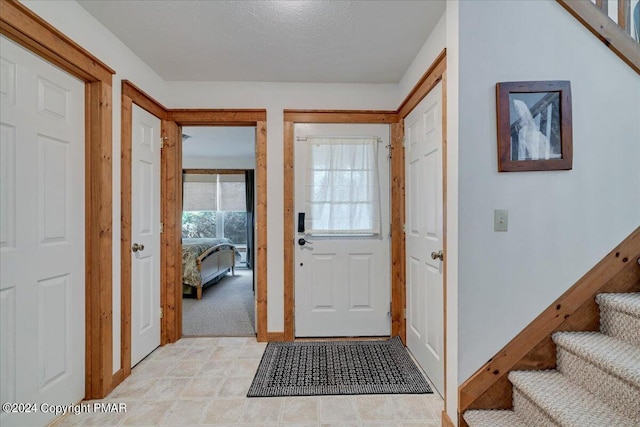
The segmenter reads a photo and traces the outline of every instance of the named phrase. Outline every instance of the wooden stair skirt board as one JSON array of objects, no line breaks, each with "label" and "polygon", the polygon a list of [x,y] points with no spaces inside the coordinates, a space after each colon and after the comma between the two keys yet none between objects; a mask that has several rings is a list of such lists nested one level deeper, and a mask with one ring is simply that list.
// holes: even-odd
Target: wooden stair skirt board
[{"label": "wooden stair skirt board", "polygon": [[[465,411],[475,409],[512,409],[514,404],[513,386],[508,377],[510,371],[545,370],[552,370],[557,366],[556,344],[552,335],[557,332],[600,331],[600,309],[598,304],[609,297],[600,297],[596,300],[597,294],[614,293],[629,293],[640,292],[640,227],[638,227],[621,243],[552,304],[472,376],[459,387],[458,411],[460,427],[469,426],[462,416]],[[522,385],[528,381],[527,373],[514,373],[512,379]],[[518,426],[510,411],[501,415],[505,420],[506,425]],[[557,384],[556,376],[546,379],[552,384]],[[519,395],[515,397],[519,405],[523,402]],[[604,334],[616,336],[606,330],[602,330]],[[527,397],[524,402],[532,402]]]},{"label": "wooden stair skirt board", "polygon": [[576,427],[591,426],[640,427],[640,331],[640,292],[634,293],[615,293],[597,294],[596,301],[600,307],[600,332],[555,332],[552,337],[557,349],[557,368],[552,370],[511,371],[507,376],[513,387],[513,410],[469,410],[464,412],[463,417],[470,427],[498,427],[556,425]]}]

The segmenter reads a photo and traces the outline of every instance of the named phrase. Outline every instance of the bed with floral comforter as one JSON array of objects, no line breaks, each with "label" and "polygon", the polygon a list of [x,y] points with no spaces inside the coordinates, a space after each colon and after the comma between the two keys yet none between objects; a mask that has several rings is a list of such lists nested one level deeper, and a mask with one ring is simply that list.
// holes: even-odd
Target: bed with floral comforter
[{"label": "bed with floral comforter", "polygon": [[195,292],[197,299],[201,298],[203,288],[217,281],[230,271],[233,275],[236,259],[240,259],[240,255],[232,241],[225,238],[186,238],[182,240],[183,261],[182,259],[183,282],[183,293],[193,295]]}]

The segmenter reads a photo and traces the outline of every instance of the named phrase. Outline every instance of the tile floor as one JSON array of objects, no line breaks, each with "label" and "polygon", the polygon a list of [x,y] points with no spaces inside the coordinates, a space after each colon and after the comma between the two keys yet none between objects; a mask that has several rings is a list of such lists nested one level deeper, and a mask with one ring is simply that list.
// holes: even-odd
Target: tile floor
[{"label": "tile floor", "polygon": [[439,427],[443,401],[436,393],[427,395],[376,395],[258,398],[245,398],[266,344],[256,342],[254,338],[184,338],[175,343],[159,348],[133,369],[131,375],[101,402],[126,403],[127,413],[103,413],[68,415],[56,422],[54,427],[77,426],[147,426],[155,425],[176,426],[199,425],[232,426],[344,427],[367,426],[390,427]]}]

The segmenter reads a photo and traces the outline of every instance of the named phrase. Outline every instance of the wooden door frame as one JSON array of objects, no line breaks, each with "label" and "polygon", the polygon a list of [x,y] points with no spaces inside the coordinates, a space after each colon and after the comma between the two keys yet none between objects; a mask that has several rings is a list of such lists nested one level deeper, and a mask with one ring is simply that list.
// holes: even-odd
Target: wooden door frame
[{"label": "wooden door frame", "polygon": [[14,41],[38,56],[84,82],[85,116],[85,287],[86,296],[85,317],[85,399],[103,398],[112,390],[112,291],[113,287],[112,272],[112,76],[116,72],[19,2],[12,0],[2,0],[0,11],[0,33]]},{"label": "wooden door frame", "polygon": [[401,224],[398,231],[397,223],[399,213],[404,213],[404,206],[399,204],[400,182],[396,177],[399,153],[402,145],[401,131],[397,112],[389,111],[351,110],[347,111],[329,110],[284,110],[284,214],[284,331],[280,333],[270,333],[270,338],[275,341],[294,341],[295,305],[294,292],[295,276],[294,193],[295,171],[294,151],[295,123],[329,124],[389,124],[391,129],[391,201],[391,272],[392,306],[391,313],[392,321],[391,336],[402,335],[403,323],[401,319],[404,302],[400,306],[404,273],[404,265],[400,263],[400,251],[404,244],[404,237]]},{"label": "wooden door frame", "polygon": [[[443,49],[402,102],[396,111],[374,111],[284,110],[284,287],[284,332],[280,334],[273,334],[274,339],[294,341],[294,276],[295,266],[294,251],[295,247],[294,216],[294,127],[295,123],[374,123],[391,124],[391,278],[392,295],[391,300],[392,336],[400,336],[406,346],[406,323],[405,314],[406,292],[406,250],[404,230],[405,214],[404,119],[438,83],[442,81],[442,149],[443,209],[443,252],[447,254],[447,201],[447,116],[446,49]],[[443,299],[444,385],[444,397],[446,402],[447,382],[446,378],[447,334],[446,310],[447,298],[447,264],[445,255],[443,266]],[[441,413],[443,425],[453,425],[445,410]]]},{"label": "wooden door frame", "polygon": [[[165,218],[173,217],[176,222],[175,230],[181,230],[182,200],[182,183],[181,134],[180,130],[182,126],[250,126],[256,128],[255,153],[255,181],[256,185],[255,204],[255,224],[256,228],[255,263],[254,274],[256,298],[256,337],[258,342],[264,342],[268,341],[267,326],[267,114],[266,109],[168,109],[168,120],[177,124],[175,138],[177,142],[177,157],[166,159],[166,169],[171,173],[176,175],[176,193],[180,196],[176,198],[167,197],[164,207],[166,211]],[[177,261],[175,269],[178,273],[175,280],[182,283],[181,262],[182,258],[181,247],[181,233],[177,232],[176,236],[178,252],[174,254]],[[179,333],[170,338],[176,340],[181,337],[181,323],[182,317],[181,312],[179,318],[180,326]],[[181,311],[182,299],[182,288],[176,297]],[[167,222],[165,222],[165,233],[167,229]]]},{"label": "wooden door frame", "polygon": [[[444,393],[445,408],[442,412],[442,426],[452,426],[453,424],[446,412],[447,378],[447,264],[447,137],[447,92],[446,69],[446,48],[439,54],[398,108],[398,113],[402,129],[402,137],[404,141],[404,120],[411,112],[438,83],[442,82],[441,106],[442,110],[442,176],[443,226],[443,251],[445,255],[443,262],[443,339],[444,371]],[[403,155],[402,172],[402,188],[403,224],[404,220],[405,191],[404,148],[402,148]],[[406,261],[406,252],[403,246],[402,255],[403,266]],[[406,296],[406,281],[403,281],[403,291]]]},{"label": "wooden door frame", "polygon": [[[121,295],[121,368],[114,383],[120,383],[131,374],[131,308],[132,266],[131,257],[132,233],[132,112],[134,104],[161,120],[161,135],[165,138],[166,109],[159,103],[127,80],[123,80],[121,96],[121,169],[120,173],[121,185]],[[167,327],[181,327],[176,324],[176,310],[166,310],[167,267],[165,263],[166,253],[165,245],[174,233],[167,228],[167,238],[165,233],[161,234],[160,266],[161,272],[161,306],[163,310],[163,316],[161,320],[161,346],[168,342],[163,334]],[[161,157],[161,206],[166,192],[176,186],[171,179],[165,184],[166,173],[162,159],[165,155],[164,148]],[[165,145],[166,149],[173,151],[174,141]],[[163,208],[161,210],[161,221],[165,221]]]},{"label": "wooden door frame", "polygon": [[122,329],[121,346],[122,380],[131,374],[131,259],[130,255],[131,239],[131,161],[132,105],[135,104],[161,119],[164,144],[161,157],[161,220],[164,225],[164,231],[161,235],[161,304],[163,311],[161,326],[161,345],[174,342],[182,338],[182,287],[174,285],[182,282],[181,223],[182,207],[182,126],[250,126],[256,128],[256,168],[256,267],[255,271],[257,318],[257,341],[267,341],[267,288],[266,239],[267,211],[266,193],[267,187],[266,164],[266,110],[179,109],[168,109],[129,81],[123,80],[122,85],[122,124],[121,131],[122,149],[121,180],[122,227],[121,242],[121,289]]}]

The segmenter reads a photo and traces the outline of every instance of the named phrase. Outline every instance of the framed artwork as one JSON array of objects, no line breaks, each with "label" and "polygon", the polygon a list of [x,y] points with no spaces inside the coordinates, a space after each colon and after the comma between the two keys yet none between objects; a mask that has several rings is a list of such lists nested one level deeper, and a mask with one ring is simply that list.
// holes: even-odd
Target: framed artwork
[{"label": "framed artwork", "polygon": [[569,81],[531,81],[527,82],[504,82],[496,84],[497,104],[497,122],[498,166],[499,172],[562,170],[572,170],[572,135],[571,90]]}]

